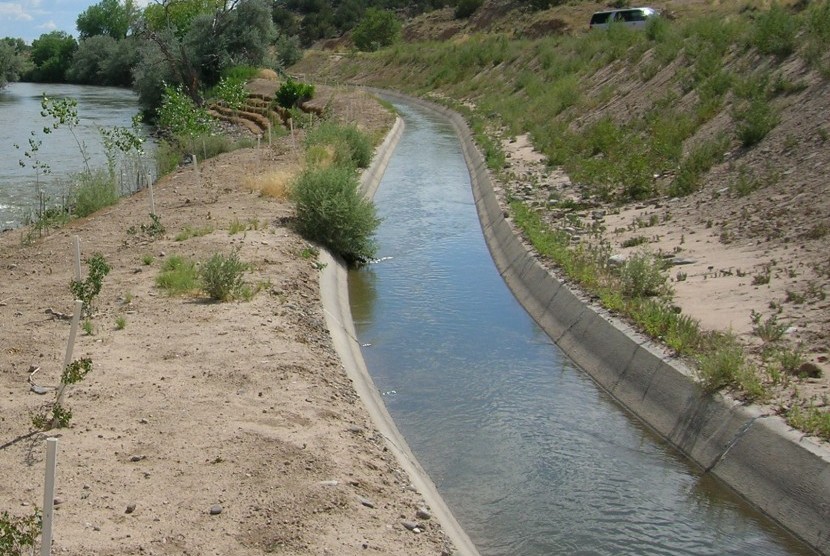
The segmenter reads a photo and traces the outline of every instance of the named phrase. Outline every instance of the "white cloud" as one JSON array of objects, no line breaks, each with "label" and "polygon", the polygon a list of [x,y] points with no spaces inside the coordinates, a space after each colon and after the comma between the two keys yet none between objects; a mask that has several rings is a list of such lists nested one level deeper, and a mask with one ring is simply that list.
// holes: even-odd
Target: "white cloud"
[{"label": "white cloud", "polygon": [[0,2],[0,19],[8,19],[20,21],[29,21],[33,19],[32,15],[26,12],[21,4],[17,3],[4,2]]},{"label": "white cloud", "polygon": [[50,20],[37,26],[36,28],[48,32],[58,29],[57,25],[54,21]]}]

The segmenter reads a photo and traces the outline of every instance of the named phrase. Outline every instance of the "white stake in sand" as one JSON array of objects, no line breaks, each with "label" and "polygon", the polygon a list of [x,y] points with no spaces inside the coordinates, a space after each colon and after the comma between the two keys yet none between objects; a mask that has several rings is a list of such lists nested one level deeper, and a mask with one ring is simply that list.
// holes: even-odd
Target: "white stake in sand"
[{"label": "white stake in sand", "polygon": [[148,186],[149,193],[150,207],[150,214],[156,214],[155,204],[154,199],[154,195],[152,182],[150,182]]},{"label": "white stake in sand", "polygon": [[56,471],[57,438],[47,438],[47,444],[46,465],[43,504],[42,527],[41,556],[50,556],[51,552],[52,538],[52,530],[54,503]]}]

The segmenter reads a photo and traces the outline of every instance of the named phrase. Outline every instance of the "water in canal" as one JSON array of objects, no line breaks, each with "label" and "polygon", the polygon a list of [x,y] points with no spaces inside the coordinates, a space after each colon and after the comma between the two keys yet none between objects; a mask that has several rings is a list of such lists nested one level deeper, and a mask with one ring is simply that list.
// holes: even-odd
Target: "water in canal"
[{"label": "water in canal", "polygon": [[[41,99],[44,93],[50,98],[71,97],[78,101],[77,109],[80,122],[76,130],[78,139],[90,157],[91,168],[106,168],[106,159],[99,128],[130,127],[132,118],[139,110],[137,95],[129,89],[59,84],[25,83],[10,83],[0,91],[0,197],[0,230],[19,225],[37,204],[36,179],[40,181],[46,196],[50,197],[50,204],[60,203],[67,194],[74,174],[85,169],[78,144],[65,126],[47,135],[41,130],[53,120],[41,116]],[[31,162],[23,153],[30,148],[28,141],[33,131],[42,144],[35,156],[50,167],[52,173],[36,178]],[[127,167],[119,167],[123,193],[131,192],[135,175],[126,176]],[[140,170],[155,175],[155,163],[144,162]],[[25,167],[18,164],[21,160],[27,163]]]},{"label": "water in canal", "polygon": [[349,276],[352,311],[367,366],[401,432],[470,537],[484,555],[611,555],[628,554],[751,555],[808,554],[812,553],[711,478],[701,473],[612,401],[551,342],[513,298],[490,259],[476,215],[466,166],[452,128],[439,116],[399,104],[407,126],[375,198],[383,222],[378,232],[380,261]]}]

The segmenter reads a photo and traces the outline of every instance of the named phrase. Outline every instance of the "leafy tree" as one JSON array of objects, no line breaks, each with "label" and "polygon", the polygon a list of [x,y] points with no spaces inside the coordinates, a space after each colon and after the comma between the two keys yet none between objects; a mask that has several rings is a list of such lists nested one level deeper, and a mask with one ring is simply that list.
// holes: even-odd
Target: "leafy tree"
[{"label": "leafy tree", "polygon": [[374,8],[368,8],[361,23],[353,31],[352,38],[356,46],[363,51],[375,51],[382,47],[388,46],[394,43],[399,37],[401,28],[401,24],[392,12],[379,10]]},{"label": "leafy tree", "polygon": [[66,74],[78,45],[73,37],[62,31],[54,31],[43,35],[32,42],[31,57],[34,67],[29,73],[27,77],[33,81],[40,82],[64,82]]},{"label": "leafy tree", "polygon": [[67,80],[74,83],[117,86],[128,87],[132,85],[132,69],[138,62],[137,42],[131,37],[118,41],[107,35],[96,35],[80,41],[78,49],[67,72]]},{"label": "leafy tree", "polygon": [[282,67],[288,67],[298,62],[302,57],[302,52],[299,37],[280,34],[275,44],[277,54],[277,58]]},{"label": "leafy tree", "polygon": [[26,48],[25,43],[20,39],[7,38],[0,40],[0,90],[9,82],[17,81],[24,72],[26,67],[26,59],[24,55]]},{"label": "leafy tree", "polygon": [[212,14],[219,11],[232,9],[237,2],[232,2],[227,6],[225,0],[163,0],[158,3],[151,3],[145,8],[144,19],[149,30],[159,32],[172,29],[178,38],[183,38],[188,31],[194,19],[201,14]]},{"label": "leafy tree", "polygon": [[94,36],[105,35],[117,40],[125,39],[138,15],[138,10],[132,0],[125,0],[124,5],[118,0],[101,0],[98,4],[92,5],[79,15],[76,21],[76,25],[81,40]]},{"label": "leafy tree", "polygon": [[367,0],[342,0],[335,11],[335,19],[338,29],[343,32],[353,29],[360,21],[364,15],[367,8]]}]

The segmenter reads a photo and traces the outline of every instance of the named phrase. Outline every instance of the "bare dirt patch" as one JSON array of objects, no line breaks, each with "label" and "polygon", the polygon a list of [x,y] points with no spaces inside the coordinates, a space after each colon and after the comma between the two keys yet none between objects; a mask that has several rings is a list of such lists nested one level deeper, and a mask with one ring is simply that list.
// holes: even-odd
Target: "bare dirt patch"
[{"label": "bare dirt patch", "polygon": [[[83,382],[69,388],[66,402],[73,412],[71,427],[49,432],[59,438],[55,553],[84,555],[165,554],[440,554],[450,546],[436,520],[415,517],[424,503],[396,462],[362,406],[331,345],[320,303],[316,259],[305,256],[310,246],[291,229],[292,206],[285,200],[259,196],[243,186],[245,179],[298,163],[293,140],[285,138],[271,148],[245,149],[180,169],[155,185],[155,205],[166,234],[156,239],[140,231],[150,223],[147,191],[22,247],[20,230],[0,235],[0,404],[0,509],[24,516],[42,504],[45,433],[31,433],[30,415],[53,396],[33,393],[27,380],[32,366],[40,367],[35,382],[46,386],[58,383],[70,324],[46,312],[71,313],[72,302],[68,286],[72,273],[72,236],[80,236],[83,258],[100,251],[111,266],[92,319],[93,335],[79,334],[74,357],[91,357],[94,369]],[[162,263],[174,254],[202,262],[215,253],[233,254],[252,266],[244,280],[260,291],[249,301],[214,302],[203,296],[169,297],[154,285]],[[375,132],[391,123],[389,114],[362,96],[340,101],[352,111],[341,115]],[[174,236],[187,227],[212,229],[208,234],[176,242]],[[423,532],[410,532],[402,522],[418,522]]]}]

